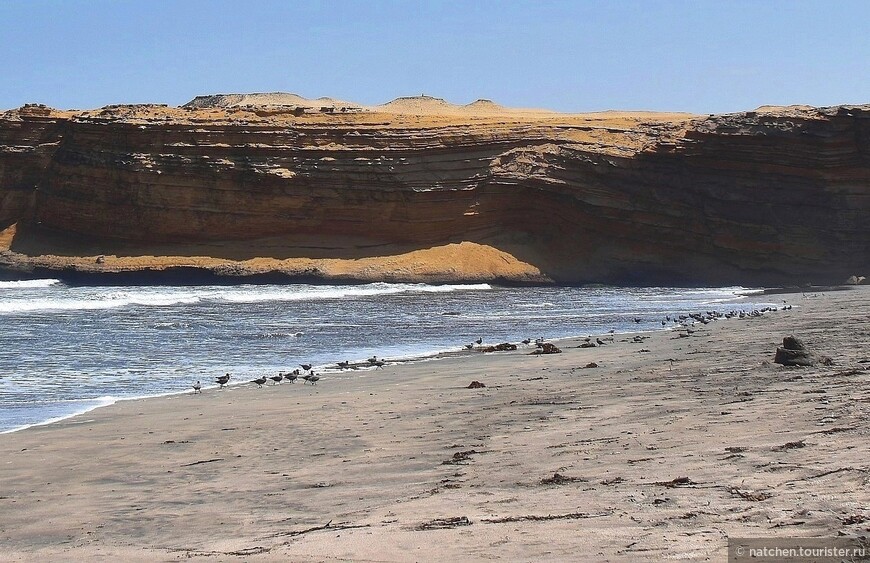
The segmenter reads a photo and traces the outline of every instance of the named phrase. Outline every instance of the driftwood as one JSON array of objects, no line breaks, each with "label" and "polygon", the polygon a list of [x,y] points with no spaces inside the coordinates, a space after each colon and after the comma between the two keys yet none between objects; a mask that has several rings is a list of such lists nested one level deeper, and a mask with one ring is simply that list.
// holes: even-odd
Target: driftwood
[{"label": "driftwood", "polygon": [[581,482],[585,482],[589,480],[577,477],[568,477],[557,472],[551,477],[541,479],[540,483],[543,485],[560,485],[562,484],[580,481]]},{"label": "driftwood", "polygon": [[465,516],[458,516],[460,517],[441,518],[433,519],[433,520],[422,523],[414,528],[414,529],[422,531],[436,529],[448,529],[463,526],[468,526],[473,523]]},{"label": "driftwood", "polygon": [[482,453],[475,450],[468,450],[454,453],[452,458],[448,460],[443,461],[441,465],[455,465],[460,464],[471,459],[470,455]]},{"label": "driftwood", "polygon": [[185,467],[214,462],[223,461],[223,458],[213,458],[215,459],[202,460],[186,464],[184,464],[180,467]]},{"label": "driftwood", "polygon": [[772,494],[766,492],[762,492],[744,491],[739,489],[735,487],[731,487],[728,492],[734,496],[738,496],[742,499],[756,502],[766,500],[772,497]]},{"label": "driftwood", "polygon": [[316,526],[301,530],[282,532],[276,533],[267,537],[279,537],[284,536],[295,537],[312,532],[324,530],[342,530],[360,528],[370,527],[370,524],[360,524],[340,523],[333,525],[331,520],[323,525]]},{"label": "driftwood", "polygon": [[531,515],[513,516],[490,519],[482,519],[481,522],[490,524],[493,523],[505,523],[525,521],[543,521],[567,519],[584,519],[611,516],[612,512],[590,513],[577,512],[558,515]]},{"label": "driftwood", "polygon": [[798,441],[788,442],[782,445],[778,446],[772,448],[773,451],[784,451],[786,450],[802,448],[806,446],[806,443],[802,440]]},{"label": "driftwood", "polygon": [[656,482],[652,484],[671,488],[694,485],[698,484],[687,477],[679,477],[669,481]]}]

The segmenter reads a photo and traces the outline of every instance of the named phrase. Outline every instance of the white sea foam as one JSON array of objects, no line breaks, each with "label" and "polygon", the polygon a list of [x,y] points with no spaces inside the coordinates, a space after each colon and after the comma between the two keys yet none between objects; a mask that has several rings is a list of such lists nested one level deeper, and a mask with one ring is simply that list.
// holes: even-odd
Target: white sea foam
[{"label": "white sea foam", "polygon": [[[14,298],[7,301],[0,300],[0,314],[31,312],[47,310],[96,310],[130,306],[161,307],[196,303],[204,301],[222,301],[234,303],[253,303],[287,301],[308,301],[410,293],[443,293],[461,291],[480,291],[492,289],[489,284],[465,284],[443,285],[374,283],[360,286],[260,286],[240,286],[228,289],[219,287],[142,289],[135,291],[117,290],[111,291],[88,289],[88,295],[81,295],[81,291],[73,289],[55,298],[39,299]],[[54,280],[32,280],[37,281],[58,281]]]},{"label": "white sea foam", "polygon": [[48,287],[62,282],[61,280],[55,279],[34,279],[32,280],[4,281],[0,281],[0,289],[13,289],[36,288]]},{"label": "white sea foam", "polygon": [[4,434],[14,432],[28,428],[46,425],[54,423],[87,413],[95,409],[113,404],[121,399],[110,396],[104,396],[89,400],[84,399],[80,401],[78,399],[74,402],[80,402],[93,401],[80,409],[74,410],[66,414],[38,422],[24,425],[5,430],[0,430],[0,434]]}]

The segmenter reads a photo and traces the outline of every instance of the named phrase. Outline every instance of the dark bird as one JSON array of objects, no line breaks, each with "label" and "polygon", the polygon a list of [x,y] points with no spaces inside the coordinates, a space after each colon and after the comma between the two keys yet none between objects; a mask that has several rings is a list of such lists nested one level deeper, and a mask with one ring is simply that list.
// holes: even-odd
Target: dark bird
[{"label": "dark bird", "polygon": [[228,373],[223,376],[220,376],[215,379],[215,382],[217,382],[221,388],[227,384],[230,378],[231,377],[229,373]]},{"label": "dark bird", "polygon": [[313,377],[319,379],[319,375],[318,377],[315,372],[311,371],[309,374],[302,376],[302,380],[303,379],[307,382],[311,381]]},{"label": "dark bird", "polygon": [[200,381],[196,381],[196,383],[192,386],[194,391],[192,392],[197,393],[201,393],[201,386]]},{"label": "dark bird", "polygon": [[482,343],[482,338],[478,338],[475,342],[479,345],[483,344]]},{"label": "dark bird", "polygon": [[385,364],[385,362],[381,360],[379,360],[372,365],[374,365],[376,369],[382,369]]},{"label": "dark bird", "polygon": [[528,345],[531,343],[531,339],[527,338],[522,341],[523,344]]},{"label": "dark bird", "polygon": [[465,349],[469,350],[473,349],[474,345],[473,343],[471,344],[467,344],[465,345]]},{"label": "dark bird", "polygon": [[344,369],[348,369],[350,366],[349,361],[345,361],[341,362],[338,362],[337,364],[339,368]]},{"label": "dark bird", "polygon": [[641,318],[637,317],[635,317],[634,320],[635,323],[639,323],[643,320]]},{"label": "dark bird", "polygon": [[600,338],[596,338],[596,341],[599,346],[601,346],[605,345],[605,341],[604,343]]},{"label": "dark bird", "polygon": [[301,367],[306,371],[310,371],[312,367],[312,365],[308,364],[300,364]]},{"label": "dark bird", "polygon": [[251,381],[259,386],[257,387],[261,387],[266,383],[267,379],[266,377],[262,377]]},{"label": "dark bird", "polygon": [[371,364],[373,364],[380,360],[376,357],[378,356],[374,356],[370,358],[369,357],[368,362]]},{"label": "dark bird", "polygon": [[308,377],[307,380],[309,382],[313,385],[317,384],[316,383],[320,378],[321,377],[316,375],[312,375]]},{"label": "dark bird", "polygon": [[283,373],[279,373],[278,375],[269,377],[272,381],[276,384],[280,383],[283,379],[284,377]]},{"label": "dark bird", "polygon": [[285,379],[291,383],[295,383],[295,380],[299,377],[298,373],[292,372],[284,375],[284,379]]}]

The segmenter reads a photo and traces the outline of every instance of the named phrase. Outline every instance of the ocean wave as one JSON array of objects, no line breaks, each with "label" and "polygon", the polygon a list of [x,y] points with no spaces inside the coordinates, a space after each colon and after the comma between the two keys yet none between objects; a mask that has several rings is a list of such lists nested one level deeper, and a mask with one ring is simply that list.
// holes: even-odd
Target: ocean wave
[{"label": "ocean wave", "polygon": [[34,279],[32,280],[2,281],[0,281],[0,289],[13,289],[36,288],[48,287],[62,282],[61,280],[55,279]]},{"label": "ocean wave", "polygon": [[478,291],[491,289],[490,284],[465,284],[443,285],[374,283],[358,286],[289,286],[280,289],[258,290],[245,289],[220,291],[208,297],[213,299],[239,303],[250,303],[272,301],[295,301],[320,300],[389,295],[405,293],[443,293],[459,291]]},{"label": "ocean wave", "polygon": [[297,338],[301,337],[304,333],[300,331],[295,332],[263,332],[257,333],[253,335],[246,335],[242,338],[255,339],[270,339],[293,338]]},{"label": "ocean wave", "polygon": [[139,296],[114,294],[108,297],[84,299],[66,298],[35,300],[16,300],[5,302],[0,302],[0,314],[22,313],[55,310],[94,310],[115,308],[133,305],[146,306],[169,306],[179,304],[190,304],[198,302],[199,298],[194,296],[144,295]]},{"label": "ocean wave", "polygon": [[[136,290],[116,290],[108,293],[87,289],[92,294],[81,297],[65,296],[46,299],[14,299],[4,302],[0,299],[0,314],[8,314],[55,310],[91,310],[115,308],[129,306],[156,307],[191,304],[207,301],[238,303],[251,303],[324,300],[410,293],[443,293],[461,291],[480,291],[492,289],[489,284],[464,284],[444,285],[375,283],[358,286],[324,286],[302,285],[274,286],[244,286],[230,289],[212,286],[189,288],[156,289],[145,286]],[[53,280],[31,280],[36,281],[57,281]]]}]

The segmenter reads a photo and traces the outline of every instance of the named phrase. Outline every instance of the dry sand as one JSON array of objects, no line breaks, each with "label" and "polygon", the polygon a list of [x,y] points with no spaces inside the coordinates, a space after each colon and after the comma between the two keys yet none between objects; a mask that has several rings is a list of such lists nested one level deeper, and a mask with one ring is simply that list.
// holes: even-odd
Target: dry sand
[{"label": "dry sand", "polygon": [[[640,344],[623,334],[603,348],[579,349],[576,342],[560,342],[563,354],[536,357],[523,350],[401,365],[325,378],[317,385],[243,386],[170,397],[123,402],[54,424],[0,436],[0,561],[167,561],[191,558],[209,561],[662,560],[725,560],[727,537],[866,535],[870,524],[867,435],[870,410],[870,286],[843,291],[783,295],[795,308],[749,319],[717,321],[682,339],[673,331],[654,333]],[[775,346],[791,333],[836,362],[829,367],[785,368],[771,363]],[[466,389],[472,379],[486,383],[484,389]]]}]

